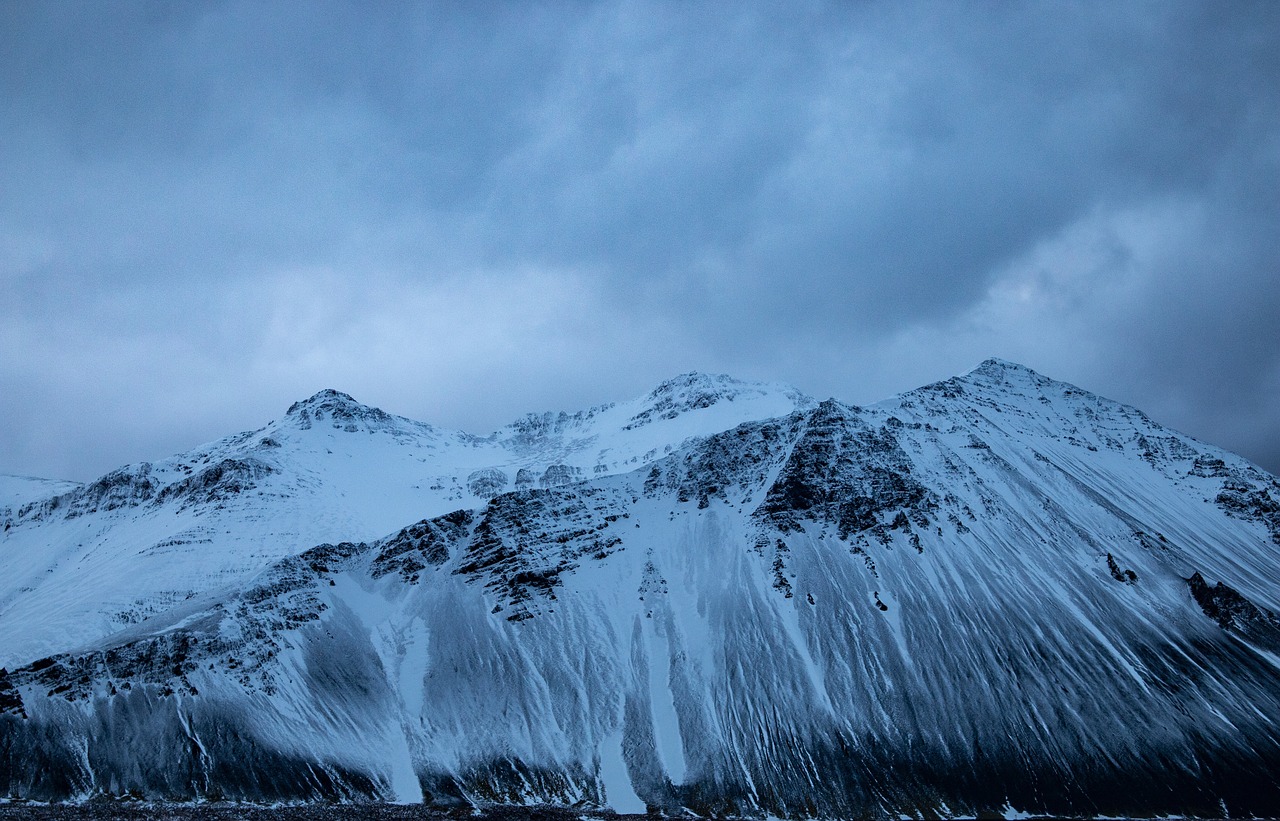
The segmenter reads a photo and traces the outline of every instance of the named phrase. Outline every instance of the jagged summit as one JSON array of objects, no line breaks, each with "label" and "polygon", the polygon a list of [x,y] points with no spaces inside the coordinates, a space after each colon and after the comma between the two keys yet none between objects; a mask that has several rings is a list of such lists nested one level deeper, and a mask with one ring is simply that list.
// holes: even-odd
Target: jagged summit
[{"label": "jagged summit", "polygon": [[1040,387],[1051,385],[1073,386],[1046,376],[1025,365],[997,358],[988,358],[964,375],[956,378],[961,382],[977,385],[1035,386]]},{"label": "jagged summit", "polygon": [[693,371],[663,381],[641,401],[642,407],[629,420],[629,427],[638,427],[659,419],[672,419],[686,412],[709,408],[719,403],[758,399],[776,396],[790,402],[796,407],[812,407],[816,401],[789,385],[740,380],[725,374],[709,374]]},{"label": "jagged summit", "polygon": [[690,371],[663,381],[648,394],[648,398],[657,399],[668,396],[717,397],[730,400],[737,395],[766,393],[801,394],[796,389],[787,384],[739,379],[728,374],[713,374],[697,371]]},{"label": "jagged summit", "polygon": [[976,375],[989,376],[995,378],[1002,377],[1009,373],[1036,376],[1041,376],[1038,372],[1025,365],[996,357],[989,357],[983,361],[969,372],[970,375]]},{"label": "jagged summit", "polygon": [[974,370],[992,369],[1020,371],[1024,372],[1037,373],[1031,368],[1021,363],[997,357],[986,357]]},{"label": "jagged summit", "polygon": [[295,402],[288,408],[287,415],[294,416],[305,410],[309,411],[326,407],[359,408],[367,407],[348,394],[332,388],[326,388],[317,392],[307,399]]},{"label": "jagged summit", "polygon": [[911,407],[922,401],[935,412],[942,412],[942,406],[936,403],[968,398],[989,407],[994,403],[1010,409],[1023,406],[1028,402],[1047,402],[1049,397],[1080,397],[1108,404],[1119,404],[1095,395],[1073,384],[1048,377],[1025,365],[997,358],[988,358],[968,372],[919,387],[878,402],[874,408]]},{"label": "jagged summit", "polygon": [[729,376],[690,372],[664,381],[648,393],[633,400],[603,404],[574,412],[529,413],[485,438],[473,437],[473,441],[498,444],[523,462],[522,467],[542,470],[558,461],[597,475],[652,461],[693,436],[707,436],[749,421],[781,417],[816,404],[811,398],[786,385],[739,380]]},{"label": "jagged summit", "polygon": [[295,403],[288,409],[285,419],[292,426],[306,430],[319,423],[329,423],[333,428],[347,432],[389,433],[399,435],[430,432],[434,429],[428,424],[390,414],[378,408],[361,403],[348,394],[331,388],[325,388],[307,399]]},{"label": "jagged summit", "polygon": [[363,419],[389,420],[395,418],[378,408],[366,405],[358,401],[348,394],[331,388],[327,388],[317,392],[307,399],[293,403],[286,413],[285,417],[304,422],[329,418],[335,421],[347,421]]},{"label": "jagged summit", "polygon": [[651,391],[650,396],[655,396],[672,392],[694,388],[713,390],[729,387],[752,384],[723,373],[717,374],[708,373],[694,370],[680,374],[663,381]]},{"label": "jagged summit", "polygon": [[1123,402],[1092,392],[1073,383],[1049,377],[1024,365],[990,357],[965,375],[950,379],[940,385],[960,386],[977,392],[983,404],[998,403],[1001,411],[1026,413],[1034,406],[1040,413],[1056,406],[1061,413],[1068,413],[1079,422],[1092,426],[1105,417],[1111,418],[1115,424],[1145,428],[1159,427],[1141,410]]}]

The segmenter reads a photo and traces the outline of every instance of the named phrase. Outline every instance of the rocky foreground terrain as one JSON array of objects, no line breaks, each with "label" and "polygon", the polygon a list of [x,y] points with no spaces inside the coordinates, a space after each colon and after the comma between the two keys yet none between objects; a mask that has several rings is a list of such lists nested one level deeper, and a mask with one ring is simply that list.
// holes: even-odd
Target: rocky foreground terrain
[{"label": "rocky foreground terrain", "polygon": [[550,807],[499,807],[481,811],[455,811],[451,813],[416,805],[374,804],[318,804],[283,806],[261,806],[241,804],[154,804],[124,801],[101,801],[70,805],[0,804],[0,819],[19,821],[594,821],[637,821],[648,816],[628,816],[591,810]]}]

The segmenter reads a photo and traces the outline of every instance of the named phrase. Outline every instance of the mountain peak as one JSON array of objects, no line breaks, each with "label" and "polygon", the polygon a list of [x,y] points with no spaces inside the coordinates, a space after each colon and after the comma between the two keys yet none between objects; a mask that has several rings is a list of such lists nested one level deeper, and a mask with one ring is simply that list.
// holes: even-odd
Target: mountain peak
[{"label": "mountain peak", "polygon": [[296,416],[305,410],[309,411],[313,409],[341,407],[348,408],[362,408],[367,407],[360,403],[348,394],[331,388],[326,388],[317,392],[307,399],[293,403],[287,411],[287,415]]},{"label": "mountain peak", "polygon": [[653,399],[691,393],[720,393],[744,384],[725,374],[709,374],[696,371],[691,371],[663,381],[648,394],[648,398]]},{"label": "mountain peak", "polygon": [[658,389],[668,386],[676,387],[694,384],[723,384],[741,382],[728,374],[714,374],[693,370],[678,375],[665,380],[659,384]]},{"label": "mountain peak", "polygon": [[660,419],[672,419],[686,412],[708,408],[721,402],[769,397],[783,397],[794,407],[808,407],[814,404],[813,399],[785,384],[756,382],[737,379],[726,374],[713,374],[691,371],[663,381],[642,400],[644,408],[632,417],[627,428],[638,427]]},{"label": "mountain peak", "polygon": [[957,380],[969,386],[984,387],[998,387],[1015,390],[1029,388],[1041,390],[1051,385],[1060,384],[1066,387],[1070,387],[1021,364],[993,357],[986,360]]},{"label": "mountain peak", "polygon": [[991,377],[1000,377],[1010,374],[1016,374],[1042,376],[1035,371],[1028,367],[1018,363],[994,357],[986,359],[967,375],[979,375]]},{"label": "mountain peak", "polygon": [[727,374],[711,374],[698,371],[690,371],[663,381],[648,394],[647,398],[654,400],[672,396],[691,396],[701,394],[714,394],[723,398],[729,398],[741,394],[753,394],[778,393],[800,396],[800,392],[788,385],[777,383],[769,383],[738,379]]},{"label": "mountain peak", "polygon": [[356,431],[401,433],[411,431],[421,432],[431,430],[429,425],[391,415],[378,408],[362,404],[346,393],[327,387],[307,399],[293,404],[287,411],[286,420],[301,429],[309,429],[313,423],[328,420],[334,428],[350,432]]},{"label": "mountain peak", "polygon": [[896,405],[905,400],[910,403],[921,397],[937,399],[957,399],[971,393],[983,397],[986,404],[1022,403],[1029,400],[1043,401],[1044,396],[1051,395],[1098,398],[1075,385],[1048,377],[1022,364],[993,357],[985,360],[968,372],[914,389],[882,403],[886,405]]}]

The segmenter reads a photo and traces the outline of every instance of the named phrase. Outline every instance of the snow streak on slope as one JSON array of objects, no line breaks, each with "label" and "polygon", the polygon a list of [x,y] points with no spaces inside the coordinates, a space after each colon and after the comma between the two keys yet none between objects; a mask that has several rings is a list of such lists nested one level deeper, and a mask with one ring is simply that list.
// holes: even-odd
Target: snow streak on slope
[{"label": "snow streak on slope", "polygon": [[697,398],[667,405],[661,388],[633,409],[616,406],[514,427],[456,446],[512,454],[498,469],[509,476],[521,458],[608,468],[575,481],[524,482],[378,537],[337,541],[279,559],[249,580],[195,597],[77,650],[68,648],[0,675],[0,785],[9,795],[49,798],[135,792],[156,797],[226,796],[260,800],[362,798],[453,804],[575,802],[715,814],[846,817],[1027,812],[1076,815],[1273,814],[1280,810],[1280,561],[1280,482],[1241,459],[1156,425],[1137,411],[994,359],[969,374],[866,408],[773,395],[778,412],[684,435],[669,452],[631,434],[708,408]]}]

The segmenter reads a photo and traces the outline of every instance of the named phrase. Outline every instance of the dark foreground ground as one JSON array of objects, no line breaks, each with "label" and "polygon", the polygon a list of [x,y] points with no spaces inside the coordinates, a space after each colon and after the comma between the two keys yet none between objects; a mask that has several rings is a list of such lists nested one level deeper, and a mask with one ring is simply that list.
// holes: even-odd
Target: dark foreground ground
[{"label": "dark foreground ground", "polygon": [[0,804],[0,821],[21,819],[35,821],[221,821],[645,821],[645,815],[628,815],[557,808],[499,808],[472,814],[468,812],[445,812],[412,805],[313,805],[270,807],[232,804],[164,805],[123,802],[94,802],[77,805]]},{"label": "dark foreground ground", "polygon": [[[170,805],[112,802],[96,802],[78,805],[0,804],[0,821],[27,819],[34,821],[192,821],[656,821],[657,816],[623,815],[606,812],[547,807],[498,808],[479,812],[445,812],[417,806],[381,805],[311,805],[276,807],[226,804]],[[1036,817],[1027,821],[1060,821],[1045,817]],[[1277,821],[1277,819],[1254,819],[1254,821]]]}]

